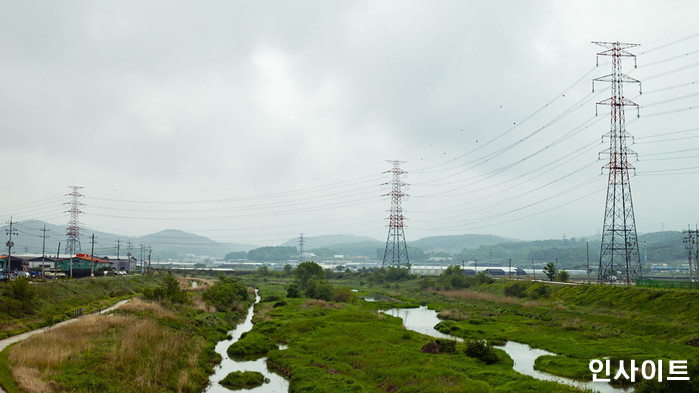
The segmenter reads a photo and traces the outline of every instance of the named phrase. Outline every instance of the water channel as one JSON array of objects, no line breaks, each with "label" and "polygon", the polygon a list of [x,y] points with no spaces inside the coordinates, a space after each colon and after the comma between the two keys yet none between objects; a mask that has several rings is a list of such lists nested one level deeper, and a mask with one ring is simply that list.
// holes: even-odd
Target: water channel
[{"label": "water channel", "polygon": [[[535,370],[534,365],[536,358],[545,355],[557,355],[541,349],[532,348],[528,345],[511,341],[502,346],[495,347],[505,351],[514,361],[513,369],[519,373],[531,376],[537,379],[556,382],[582,389],[590,389],[603,393],[633,393],[633,387],[625,389],[613,387],[606,382],[588,382],[578,381]],[[381,312],[403,319],[404,328],[437,338],[445,338],[462,341],[461,338],[445,334],[435,330],[434,326],[440,322],[436,311],[428,309],[425,305],[418,308],[385,310]]]},{"label": "water channel", "polygon": [[[255,393],[269,393],[288,392],[289,382],[279,375],[275,373],[268,371],[266,364],[266,357],[250,361],[237,361],[228,357],[227,350],[230,345],[239,340],[242,334],[252,329],[253,326],[252,319],[254,312],[254,305],[250,305],[245,320],[233,330],[229,332],[230,339],[220,341],[215,347],[215,351],[222,356],[222,360],[220,364],[214,368],[214,372],[210,377],[209,385],[205,391],[207,393],[228,393],[232,391],[218,383],[230,373],[236,371],[256,371],[262,373],[269,382],[252,389],[238,390],[241,391]],[[260,298],[256,291],[255,304],[259,302]]]}]

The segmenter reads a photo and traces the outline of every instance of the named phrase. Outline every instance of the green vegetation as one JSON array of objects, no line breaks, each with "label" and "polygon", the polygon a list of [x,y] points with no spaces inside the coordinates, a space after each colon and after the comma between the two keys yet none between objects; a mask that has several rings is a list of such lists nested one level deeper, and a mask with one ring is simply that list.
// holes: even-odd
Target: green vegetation
[{"label": "green vegetation", "polygon": [[181,289],[179,282],[175,276],[172,273],[168,272],[163,276],[161,285],[154,288],[144,288],[143,295],[145,299],[152,300],[165,301],[175,303],[186,303],[189,301],[187,292]]},{"label": "green vegetation", "polygon": [[215,307],[218,312],[232,311],[235,306],[242,304],[247,304],[250,300],[248,292],[246,287],[235,279],[221,276],[215,284],[204,291],[202,295],[203,300],[208,304]]},{"label": "green vegetation", "polygon": [[[224,311],[216,311],[202,299],[204,290],[191,290],[183,296],[181,287],[173,288],[173,282],[186,287],[188,282],[167,274],[162,277],[161,284],[149,292],[160,294],[155,302],[134,298],[109,316],[93,315],[80,318],[71,323],[34,336],[5,350],[13,379],[23,391],[32,392],[84,391],[115,392],[145,391],[152,392],[201,392],[208,383],[208,376],[221,358],[214,350],[215,344],[226,337],[227,332],[242,316],[247,304],[231,307]],[[233,285],[229,280],[224,285]]]},{"label": "green vegetation", "polygon": [[545,274],[549,281],[554,281],[557,275],[557,270],[554,263],[552,262],[548,262],[550,263],[547,263],[543,270],[544,275]]},{"label": "green vegetation", "polygon": [[225,254],[224,258],[222,258],[226,261],[229,261],[243,259],[247,259],[248,257],[248,252],[244,251],[233,251]]},{"label": "green vegetation", "polygon": [[23,278],[19,278],[5,285],[3,292],[3,297],[5,298],[0,304],[0,312],[3,312],[13,317],[20,317],[26,314],[31,314],[34,310],[35,306],[33,301],[36,297],[36,291],[30,287],[28,279]]},{"label": "green vegetation", "polygon": [[496,363],[499,359],[492,345],[485,340],[472,339],[465,342],[466,346],[464,352],[467,356],[481,360],[487,364],[491,364]]},{"label": "green vegetation", "polygon": [[281,246],[265,246],[248,251],[247,259],[255,261],[285,261],[294,256],[299,255],[295,247]]},{"label": "green vegetation", "polygon": [[[107,307],[119,301],[160,283],[160,279],[155,276],[121,276],[90,279],[62,280],[45,282],[37,281],[25,287],[26,280],[17,280],[9,284],[4,282],[0,283],[0,339],[38,328],[47,326],[73,317],[73,310],[81,309],[83,314],[88,314]],[[31,298],[30,304],[25,303],[27,298]],[[20,301],[17,297],[24,299]]]},{"label": "green vegetation", "polygon": [[222,385],[232,390],[249,389],[262,385],[266,382],[264,375],[258,372],[245,371],[245,372],[236,371],[228,374],[220,383]]},{"label": "green vegetation", "polygon": [[[290,380],[290,392],[325,392],[330,389],[335,392],[376,392],[380,391],[435,392],[451,391],[468,392],[512,391],[527,392],[562,392],[575,390],[552,383],[537,381],[513,372],[510,360],[489,365],[464,355],[463,345],[451,340],[440,340],[440,347],[445,349],[438,354],[424,353],[419,350],[432,339],[404,329],[401,320],[376,311],[374,303],[340,303],[303,299],[287,299],[286,305],[277,307],[262,303],[256,310],[258,320],[250,334],[259,334],[269,338],[274,342],[289,345],[285,350],[271,349],[266,353],[269,367]],[[278,284],[269,282],[261,286],[261,292],[275,291]]]}]

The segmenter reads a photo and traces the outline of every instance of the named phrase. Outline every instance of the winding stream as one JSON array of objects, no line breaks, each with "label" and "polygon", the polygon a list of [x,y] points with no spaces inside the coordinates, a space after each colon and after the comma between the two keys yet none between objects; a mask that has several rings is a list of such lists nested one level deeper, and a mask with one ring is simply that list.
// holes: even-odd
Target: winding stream
[{"label": "winding stream", "polygon": [[[252,321],[254,304],[249,307],[245,320],[233,330],[229,332],[231,339],[221,341],[215,346],[215,351],[222,356],[222,360],[220,364],[215,367],[214,372],[209,379],[209,385],[205,391],[207,393],[228,393],[233,391],[219,384],[230,372],[237,371],[255,371],[259,372],[269,379],[269,382],[253,389],[237,390],[240,391],[258,393],[271,393],[288,392],[289,382],[279,375],[275,373],[268,371],[266,364],[266,357],[250,361],[237,361],[228,357],[227,350],[230,345],[239,340],[242,334],[252,329],[253,325]],[[256,291],[255,304],[259,302],[260,298]]]},{"label": "winding stream", "polygon": [[[514,361],[513,369],[519,373],[531,376],[537,379],[556,382],[582,389],[590,389],[603,393],[629,393],[634,391],[633,387],[625,389],[613,387],[605,382],[578,381],[535,370],[534,365],[536,358],[545,355],[557,355],[541,349],[532,348],[528,345],[512,341],[508,341],[504,346],[495,347],[505,351]],[[385,310],[381,312],[403,319],[404,328],[437,338],[446,338],[463,342],[461,338],[441,333],[433,327],[441,321],[437,316],[437,312],[422,306],[418,308]]]}]

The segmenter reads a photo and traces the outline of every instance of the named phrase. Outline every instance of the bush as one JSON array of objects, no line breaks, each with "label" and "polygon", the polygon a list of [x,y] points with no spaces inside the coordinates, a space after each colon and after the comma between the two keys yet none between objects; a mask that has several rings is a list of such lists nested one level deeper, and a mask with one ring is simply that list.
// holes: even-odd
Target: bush
[{"label": "bush", "polygon": [[506,284],[504,288],[504,293],[506,296],[523,298],[527,296],[525,292],[527,288],[527,284],[525,282],[517,281],[513,281]]},{"label": "bush", "polygon": [[548,298],[551,293],[551,286],[541,283],[537,283],[532,285],[526,290],[526,294],[533,299]]},{"label": "bush", "polygon": [[189,301],[188,294],[184,291],[180,289],[178,280],[176,278],[172,273],[168,272],[163,278],[163,280],[160,286],[153,288],[145,288],[143,292],[144,297],[149,300],[169,301],[173,303],[188,303]]},{"label": "bush", "polygon": [[238,304],[249,302],[249,297],[246,286],[236,280],[236,279],[223,276],[219,277],[219,281],[204,291],[201,298],[209,305],[213,306],[220,312],[233,310]]},{"label": "bush", "polygon": [[334,290],[331,284],[324,280],[315,279],[311,279],[308,284],[305,294],[306,296],[314,299],[318,299],[328,301],[332,300]]},{"label": "bush", "polygon": [[300,296],[299,288],[297,282],[293,282],[289,284],[289,285],[286,296],[288,298],[299,298]]},{"label": "bush", "polygon": [[264,375],[258,372],[248,371],[243,372],[239,371],[235,371],[228,374],[220,383],[224,386],[232,390],[249,389],[260,386],[269,381]]},{"label": "bush", "polygon": [[333,300],[336,302],[347,303],[352,302],[354,296],[350,289],[346,287],[336,287],[338,288],[334,288],[333,295]]},{"label": "bush", "polygon": [[0,306],[6,313],[15,317],[20,317],[26,314],[31,314],[34,310],[34,303],[33,301],[36,296],[35,290],[30,286],[28,281],[24,278],[18,278],[15,280],[10,282],[5,288],[3,294],[7,298],[0,302]]},{"label": "bush", "polygon": [[556,276],[557,281],[563,282],[567,282],[569,278],[569,274],[566,270],[562,270],[557,273],[557,278]]},{"label": "bush", "polygon": [[491,277],[487,275],[484,271],[482,271],[477,273],[474,277],[476,282],[480,284],[490,284],[494,282],[495,280]]},{"label": "bush", "polygon": [[436,339],[435,341],[439,349],[440,354],[441,353],[455,353],[456,351],[456,342],[455,340],[445,339]]},{"label": "bush", "polygon": [[488,343],[484,340],[466,340],[466,347],[464,352],[467,356],[481,360],[487,364],[491,364],[496,363],[499,359],[496,353],[491,344]]}]

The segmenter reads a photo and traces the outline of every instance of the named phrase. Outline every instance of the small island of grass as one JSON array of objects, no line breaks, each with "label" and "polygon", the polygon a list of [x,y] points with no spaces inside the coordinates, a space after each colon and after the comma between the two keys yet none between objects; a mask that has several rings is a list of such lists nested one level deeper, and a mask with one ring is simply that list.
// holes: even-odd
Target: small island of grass
[{"label": "small island of grass", "polygon": [[237,371],[229,373],[229,374],[219,383],[227,388],[234,390],[245,389],[249,389],[260,386],[269,381],[264,375],[258,372],[246,371],[244,372]]}]

